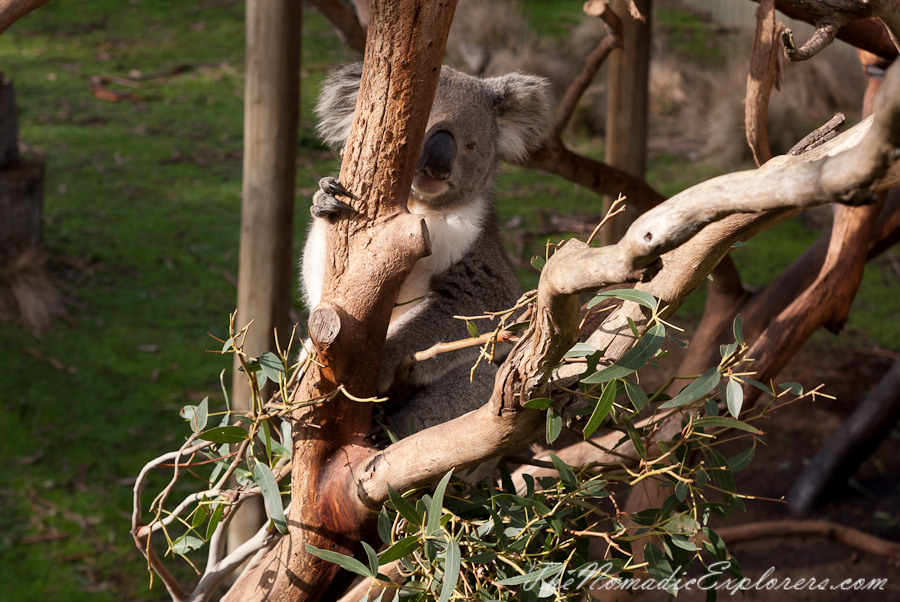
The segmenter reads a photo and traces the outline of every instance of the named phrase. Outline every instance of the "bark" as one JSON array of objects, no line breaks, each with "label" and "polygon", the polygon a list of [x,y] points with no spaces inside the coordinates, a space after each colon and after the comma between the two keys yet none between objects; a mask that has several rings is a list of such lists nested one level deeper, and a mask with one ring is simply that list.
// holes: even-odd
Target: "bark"
[{"label": "bark", "polygon": [[769,147],[767,128],[767,114],[769,98],[773,86],[777,86],[778,74],[778,37],[781,27],[775,20],[774,0],[760,0],[747,85],[745,116],[746,137],[757,165],[761,165],[773,157]]},{"label": "bark", "polygon": [[[381,0],[372,3],[369,41],[364,58],[364,74],[352,130],[343,154],[340,180],[353,197],[347,200],[358,213],[354,216],[347,212],[333,220],[327,235],[329,254],[322,300],[309,330],[323,368],[313,367],[297,387],[296,398],[307,399],[334,392],[339,383],[357,398],[374,395],[388,322],[400,285],[417,260],[429,253],[424,220],[406,213],[405,206],[436,86],[455,2]],[[320,600],[334,595],[345,581],[336,566],[306,553],[306,544],[351,555],[359,550],[359,541],[371,529],[373,515],[345,491],[354,483],[348,465],[373,453],[361,443],[370,426],[372,404],[359,404],[339,394],[326,404],[295,412],[293,423],[295,461],[292,473],[292,502],[288,518],[290,533],[240,579],[225,598],[231,600]]]},{"label": "bark", "polygon": [[27,14],[49,2],[49,0],[0,0],[0,34],[7,30],[15,22]]},{"label": "bark", "polygon": [[[243,182],[236,327],[240,329],[252,320],[254,324],[244,341],[244,351],[254,357],[275,349],[274,331],[285,345],[291,335],[289,314],[294,283],[293,240],[293,217],[300,80],[300,38],[302,11],[299,4],[290,0],[251,0],[247,5],[246,63]],[[245,503],[230,527],[228,542],[229,552],[254,535],[266,518],[261,499],[257,497]],[[238,371],[239,361],[235,357],[232,384],[233,409],[243,412],[250,411],[250,391],[245,372]]]}]

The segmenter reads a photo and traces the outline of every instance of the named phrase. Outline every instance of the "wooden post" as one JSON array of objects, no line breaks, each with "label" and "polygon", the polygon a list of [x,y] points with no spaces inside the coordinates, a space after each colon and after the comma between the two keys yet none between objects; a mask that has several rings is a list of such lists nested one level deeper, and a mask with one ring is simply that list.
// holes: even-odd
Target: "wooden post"
[{"label": "wooden post", "polygon": [[[275,348],[273,333],[277,327],[281,344],[286,344],[290,336],[289,313],[292,289],[297,283],[292,238],[300,80],[301,3],[294,0],[248,0],[246,11],[246,64],[242,211],[238,284],[238,314],[235,325],[238,329],[254,320],[244,344],[245,351],[254,356]],[[229,528],[228,546],[230,551],[253,535],[265,519],[262,500],[255,497],[256,505],[246,503]],[[245,374],[236,370],[239,364],[235,362],[232,392],[232,408],[241,411],[249,409],[250,392]]]},{"label": "wooden post", "polygon": [[[605,163],[643,179],[646,171],[648,118],[649,78],[652,0],[635,0],[635,4],[646,20],[642,22],[631,17],[625,0],[612,0],[611,5],[616,13],[623,18],[623,49],[611,55],[609,65],[607,127],[605,147]],[[629,206],[624,213],[613,219],[601,232],[603,244],[617,243],[638,215],[637,211]],[[606,199],[604,211],[608,208],[611,199]]]}]

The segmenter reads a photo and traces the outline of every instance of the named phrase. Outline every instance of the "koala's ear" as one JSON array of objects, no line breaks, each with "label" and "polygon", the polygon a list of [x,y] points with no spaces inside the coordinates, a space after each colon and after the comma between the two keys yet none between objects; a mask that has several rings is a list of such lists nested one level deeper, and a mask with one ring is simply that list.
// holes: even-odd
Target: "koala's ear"
[{"label": "koala's ear", "polygon": [[355,63],[345,66],[329,75],[323,86],[315,111],[319,119],[317,130],[322,139],[331,146],[338,147],[344,144],[349,135],[360,87],[363,67],[362,63]]},{"label": "koala's ear", "polygon": [[499,129],[498,154],[500,158],[508,162],[520,162],[530,150],[537,145],[550,119],[551,111],[550,85],[548,80],[540,77],[518,73],[512,73],[484,80],[495,92],[495,102]]}]

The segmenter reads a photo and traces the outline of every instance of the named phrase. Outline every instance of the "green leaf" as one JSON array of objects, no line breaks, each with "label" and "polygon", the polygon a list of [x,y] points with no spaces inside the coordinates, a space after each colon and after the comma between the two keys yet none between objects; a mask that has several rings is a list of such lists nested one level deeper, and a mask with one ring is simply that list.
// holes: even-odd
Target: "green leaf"
[{"label": "green leaf", "polygon": [[767,394],[774,396],[773,390],[766,385],[756,380],[750,379],[743,379],[748,383]]},{"label": "green leaf", "polygon": [[743,391],[740,383],[734,380],[729,380],[726,390],[726,405],[729,411],[734,418],[738,418],[743,404]]},{"label": "green leaf", "polygon": [[649,400],[646,394],[638,385],[627,378],[622,379],[626,392],[626,393],[634,408],[639,412],[645,408],[649,404]]},{"label": "green leaf", "polygon": [[704,409],[707,416],[713,417],[718,415],[718,403],[712,398],[707,398],[704,403]]},{"label": "green leaf", "polygon": [[644,548],[644,559],[647,564],[647,571],[654,580],[659,584],[667,583],[670,586],[664,590],[673,595],[677,592],[677,587],[674,580],[669,580],[675,571],[662,551],[656,546],[648,542]]},{"label": "green leaf", "polygon": [[482,335],[477,325],[472,321],[467,320],[466,323],[468,332],[471,338],[477,338]]},{"label": "green leaf", "polygon": [[643,337],[638,340],[634,346],[612,365],[601,370],[587,377],[581,379],[581,383],[602,383],[618,378],[622,378],[636,371],[645,365],[656,353],[660,348],[665,338],[665,327],[658,323],[650,327]]},{"label": "green leaf", "polygon": [[647,453],[641,435],[631,422],[627,416],[623,416],[623,421],[625,424],[627,433],[635,449],[642,459],[647,460]]},{"label": "green leaf", "polygon": [[193,432],[198,433],[202,431],[206,426],[208,418],[208,397],[205,397],[201,403],[197,406],[186,406],[181,409],[180,415],[187,420],[190,421]]},{"label": "green leaf", "polygon": [[422,526],[422,516],[417,513],[413,505],[406,500],[395,490],[388,483],[388,491],[389,497],[396,510],[410,523],[417,526]]},{"label": "green leaf", "polygon": [[338,565],[347,570],[359,575],[366,577],[375,577],[376,573],[370,572],[368,568],[356,559],[333,551],[319,549],[309,544],[305,544],[305,548],[308,553],[319,558]]},{"label": "green leaf", "polygon": [[689,551],[696,551],[700,549],[697,546],[691,542],[687,540],[687,538],[682,535],[671,535],[670,537],[672,544],[679,548]]},{"label": "green leaf", "polygon": [[678,481],[675,486],[675,495],[679,502],[684,502],[689,489],[689,484],[683,481]]},{"label": "green leaf", "polygon": [[460,572],[461,556],[459,545],[454,538],[450,538],[447,543],[445,557],[443,582],[440,593],[439,602],[448,602],[458,582]]},{"label": "green leaf", "polygon": [[225,506],[224,502],[216,504],[216,505],[209,522],[207,526],[206,537],[208,541],[215,532],[222,518]]},{"label": "green leaf", "polygon": [[231,349],[232,346],[234,342],[233,338],[229,338],[224,344],[221,353],[224,354]]},{"label": "green leaf", "polygon": [[203,523],[206,519],[207,515],[202,505],[199,505],[196,511],[194,512],[191,525],[192,529],[198,529]]},{"label": "green leaf", "polygon": [[272,464],[272,445],[273,441],[271,435],[270,428],[268,420],[263,420],[261,426],[263,433],[263,441],[265,448],[267,456],[267,461],[269,466],[273,465]]},{"label": "green leaf", "polygon": [[561,459],[551,452],[548,453],[557,471],[564,486],[567,491],[576,491],[578,488],[578,481],[575,475],[569,466]]},{"label": "green leaf", "polygon": [[238,371],[248,372],[251,373],[258,372],[261,368],[258,359],[251,359],[245,362],[246,370],[244,369],[244,365],[238,367]]},{"label": "green leaf", "polygon": [[731,248],[739,248],[747,245],[746,244],[746,243],[742,241],[737,241],[731,245]]},{"label": "green leaf", "polygon": [[192,550],[201,548],[205,543],[202,539],[192,536],[186,534],[174,542],[173,541],[172,550],[175,554],[183,555]]},{"label": "green leaf", "polygon": [[567,358],[576,358],[588,356],[598,352],[598,349],[586,343],[577,343],[563,356]]},{"label": "green leaf", "polygon": [[437,486],[428,512],[427,520],[426,535],[431,536],[440,531],[441,525],[440,521],[442,514],[443,500],[446,488],[453,473],[452,469],[446,473]]},{"label": "green leaf", "polygon": [[498,585],[508,586],[515,585],[519,585],[532,582],[538,580],[543,580],[560,572],[565,568],[566,564],[560,563],[547,566],[537,571],[504,579],[497,582]]},{"label": "green leaf", "polygon": [[226,426],[224,427],[218,427],[210,429],[198,435],[200,439],[217,443],[238,443],[248,439],[248,432],[243,428],[239,426]]},{"label": "green leaf", "polygon": [[643,291],[631,289],[617,289],[598,293],[588,304],[588,309],[609,298],[616,298],[637,303],[651,310],[656,310],[658,303],[656,299],[651,295]]},{"label": "green leaf", "polygon": [[659,406],[662,409],[682,406],[697,400],[703,397],[715,389],[720,381],[721,377],[718,371],[717,367],[713,367],[690,384],[683,389],[675,398]]},{"label": "green leaf", "polygon": [[282,501],[280,491],[272,471],[269,466],[254,459],[250,462],[250,466],[253,477],[259,486],[265,503],[271,518],[277,530],[284,535],[288,535],[288,530],[284,514]]},{"label": "green leaf", "polygon": [[281,358],[272,352],[266,351],[259,358],[259,363],[262,371],[268,379],[276,383],[278,383],[285,370],[285,368]]},{"label": "green leaf", "polygon": [[705,417],[694,420],[693,424],[697,427],[705,427],[709,426],[730,428],[734,428],[755,434],[763,434],[758,429],[752,426],[733,418],[721,416],[723,417],[716,416],[718,417]]},{"label": "green leaf", "polygon": [[391,542],[391,534],[393,523],[393,521],[386,506],[382,506],[377,523],[378,534],[383,543],[387,544]]},{"label": "green leaf", "polygon": [[290,420],[282,420],[280,425],[281,437],[281,441],[285,451],[283,453],[284,457],[290,458],[292,453],[292,429]]},{"label": "green leaf", "polygon": [[362,544],[367,557],[369,569],[373,575],[378,574],[379,563],[379,559],[377,554],[373,548],[369,544],[362,540]]},{"label": "green leaf", "polygon": [[790,391],[794,395],[803,395],[803,386],[796,382],[787,382],[785,383],[781,383],[779,386],[781,389]]},{"label": "green leaf", "polygon": [[548,444],[553,443],[558,437],[562,431],[563,421],[562,416],[552,407],[547,410],[546,439]]},{"label": "green leaf", "polygon": [[745,344],[744,343],[744,339],[742,331],[742,324],[741,320],[740,315],[737,315],[733,323],[733,330],[736,342],[741,345]]},{"label": "green leaf", "polygon": [[733,353],[737,348],[737,342],[726,345],[720,345],[720,354],[723,359]]},{"label": "green leaf", "polygon": [[543,411],[548,409],[554,405],[553,400],[545,398],[539,398],[530,400],[522,404],[524,408],[540,410]]},{"label": "green leaf", "polygon": [[542,257],[536,256],[531,259],[531,265],[540,272],[543,268],[547,261]]},{"label": "green leaf", "polygon": [[600,397],[584,430],[584,439],[587,440],[593,434],[603,421],[609,415],[615,399],[618,386],[616,381],[612,381],[604,386]]},{"label": "green leaf", "polygon": [[404,538],[394,544],[380,555],[379,560],[379,564],[386,564],[392,562],[408,555],[418,548],[419,544],[419,540],[418,536],[413,535]]},{"label": "green leaf", "polygon": [[752,460],[755,454],[755,445],[740,453],[728,461],[729,466],[734,474],[747,466]]}]

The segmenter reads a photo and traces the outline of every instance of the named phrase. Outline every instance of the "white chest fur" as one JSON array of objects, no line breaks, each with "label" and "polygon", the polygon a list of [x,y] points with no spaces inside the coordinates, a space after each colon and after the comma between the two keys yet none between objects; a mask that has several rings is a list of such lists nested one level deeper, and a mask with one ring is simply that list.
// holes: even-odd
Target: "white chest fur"
[{"label": "white chest fur", "polygon": [[[403,317],[408,315],[417,306],[417,300],[429,292],[431,278],[447,269],[466,254],[480,234],[486,216],[487,202],[482,199],[464,206],[441,211],[432,210],[427,205],[409,199],[409,213],[424,215],[431,240],[432,254],[418,261],[402,285],[398,297],[398,306],[394,309],[388,334],[403,322]],[[326,235],[327,221],[320,219],[314,219],[310,228],[303,254],[302,265],[303,285],[307,307],[311,309],[320,303],[327,259]]]}]

